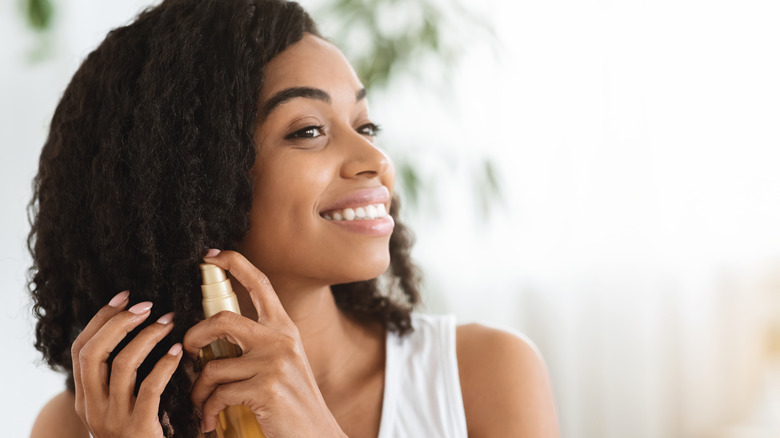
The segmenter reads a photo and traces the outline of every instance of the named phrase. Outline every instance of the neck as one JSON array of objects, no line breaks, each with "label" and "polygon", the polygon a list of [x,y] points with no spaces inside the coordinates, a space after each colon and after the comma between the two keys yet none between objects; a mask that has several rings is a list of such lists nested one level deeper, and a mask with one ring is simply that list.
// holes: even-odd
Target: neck
[{"label": "neck", "polygon": [[[328,387],[341,385],[340,378],[348,376],[353,367],[366,366],[360,359],[370,352],[374,352],[378,348],[383,349],[384,332],[381,327],[362,325],[338,308],[329,286],[315,286],[303,287],[299,284],[292,286],[280,281],[269,278],[286,312],[297,327],[314,376],[321,390],[325,392]],[[256,314],[249,295],[241,285],[233,280],[233,286],[238,297],[242,313],[249,318],[256,319]]]}]

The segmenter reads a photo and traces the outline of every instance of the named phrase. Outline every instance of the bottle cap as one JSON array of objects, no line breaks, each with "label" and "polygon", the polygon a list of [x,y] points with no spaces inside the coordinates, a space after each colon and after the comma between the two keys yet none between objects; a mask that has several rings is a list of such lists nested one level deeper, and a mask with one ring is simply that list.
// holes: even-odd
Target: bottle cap
[{"label": "bottle cap", "polygon": [[202,284],[206,285],[215,283],[226,280],[227,278],[224,270],[215,265],[211,264],[200,264],[200,266],[202,277]]},{"label": "bottle cap", "polygon": [[221,311],[227,310],[240,314],[240,310],[237,299],[229,279],[228,280],[224,270],[217,266],[212,264],[200,264],[200,267],[203,281],[201,287],[203,297],[202,304],[205,316],[209,317]]}]

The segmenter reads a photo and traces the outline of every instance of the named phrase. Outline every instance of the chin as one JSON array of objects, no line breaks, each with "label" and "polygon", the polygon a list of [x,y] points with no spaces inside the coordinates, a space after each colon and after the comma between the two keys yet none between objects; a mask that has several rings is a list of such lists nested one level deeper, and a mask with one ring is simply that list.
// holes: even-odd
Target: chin
[{"label": "chin", "polygon": [[367,257],[355,260],[349,264],[348,269],[341,269],[334,273],[332,284],[340,284],[357,282],[371,280],[377,278],[387,271],[390,265],[390,261],[389,254],[384,254],[383,256]]}]

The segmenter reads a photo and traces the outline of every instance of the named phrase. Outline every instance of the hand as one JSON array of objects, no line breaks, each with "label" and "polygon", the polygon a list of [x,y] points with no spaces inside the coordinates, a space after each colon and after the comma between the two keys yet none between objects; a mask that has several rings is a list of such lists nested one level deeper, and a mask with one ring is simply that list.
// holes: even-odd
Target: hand
[{"label": "hand", "polygon": [[252,410],[267,438],[295,436],[345,436],[325,403],[313,375],[297,328],[284,310],[266,276],[238,252],[224,251],[205,260],[226,270],[248,291],[258,316],[257,322],[232,312],[221,312],[197,324],[186,333],[183,344],[186,351],[194,357],[204,347],[221,338],[239,346],[243,352],[240,357],[212,360],[204,366],[192,389],[192,402],[202,416],[202,428],[204,432],[213,430],[217,426],[219,412],[228,406],[245,405]]},{"label": "hand", "polygon": [[137,398],[134,394],[137,369],[155,345],[171,331],[173,314],[166,314],[155,323],[141,330],[114,358],[109,375],[108,359],[110,354],[128,333],[138,326],[149,316],[152,303],[148,302],[139,303],[127,310],[123,311],[128,302],[129,292],[125,291],[116,296],[94,316],[72,345],[71,349],[76,398],[75,405],[76,411],[94,438],[137,437],[164,437],[163,430],[158,418],[160,396],[177,367],[181,357],[182,344],[176,344],[157,363],[141,384]]}]

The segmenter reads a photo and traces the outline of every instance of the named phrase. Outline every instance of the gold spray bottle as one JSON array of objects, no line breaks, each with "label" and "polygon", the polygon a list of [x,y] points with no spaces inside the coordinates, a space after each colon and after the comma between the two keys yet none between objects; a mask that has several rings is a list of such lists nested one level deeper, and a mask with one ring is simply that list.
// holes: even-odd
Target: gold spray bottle
[{"label": "gold spray bottle", "polygon": [[[213,264],[200,264],[203,282],[201,287],[203,296],[202,304],[205,317],[209,317],[221,311],[225,310],[240,314],[237,298],[227,277],[224,270]],[[216,430],[218,438],[265,438],[253,412],[246,406],[229,406],[219,413],[219,420]],[[202,366],[214,359],[233,358],[240,356],[240,347],[224,340],[218,340],[203,348],[200,352],[200,358]]]}]

